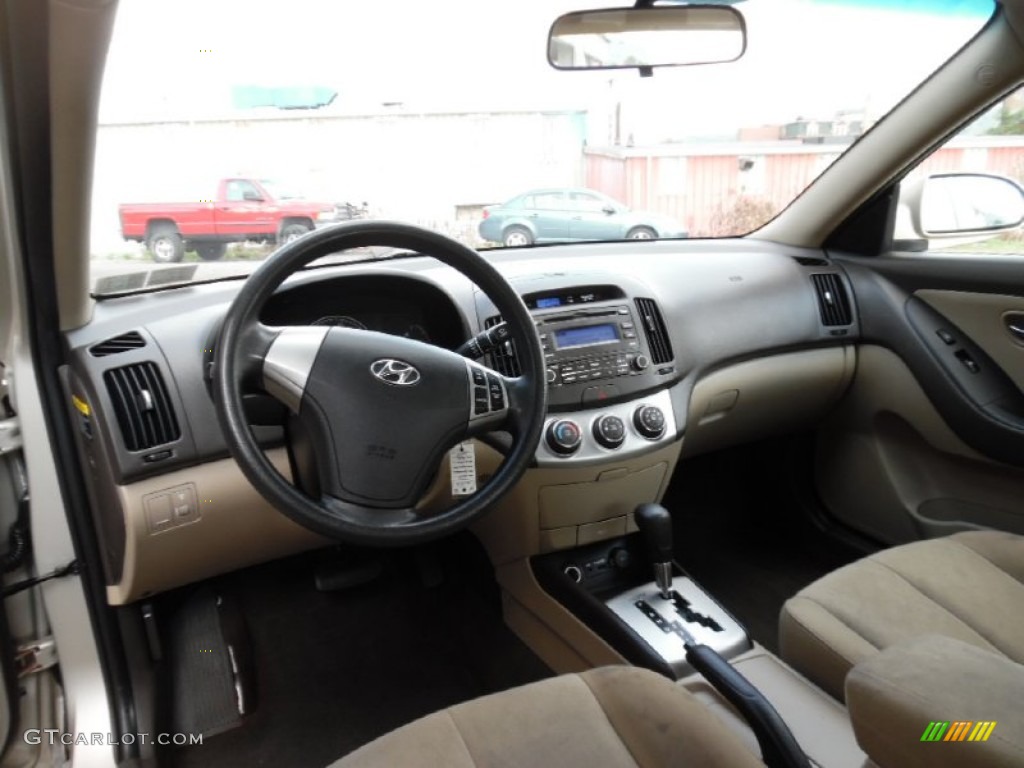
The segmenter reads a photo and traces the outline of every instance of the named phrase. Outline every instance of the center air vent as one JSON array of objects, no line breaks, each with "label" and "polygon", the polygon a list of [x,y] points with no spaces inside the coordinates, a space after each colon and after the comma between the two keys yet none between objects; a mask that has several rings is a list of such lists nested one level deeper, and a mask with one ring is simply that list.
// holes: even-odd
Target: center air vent
[{"label": "center air vent", "polygon": [[147,343],[140,333],[133,331],[108,339],[93,346],[89,349],[90,354],[95,357],[103,357],[127,351],[144,347]]},{"label": "center air vent", "polygon": [[[505,376],[510,377],[517,377],[522,373],[518,361],[514,342],[510,341],[498,345],[490,354],[494,369]],[[495,315],[485,320],[485,328],[491,328],[501,323],[503,318],[499,315]]]},{"label": "center air vent", "polygon": [[811,275],[812,280],[816,291],[821,319],[826,327],[845,326],[852,324],[852,315],[849,298],[841,278],[837,273],[820,273]]},{"label": "center air vent", "polygon": [[156,364],[152,362],[144,362],[105,371],[104,379],[127,450],[138,451],[173,442],[180,437],[180,430],[166,386]]},{"label": "center air vent", "polygon": [[635,302],[648,343],[652,362],[657,366],[671,361],[674,357],[666,326],[659,310],[653,299],[645,298],[637,298]]}]

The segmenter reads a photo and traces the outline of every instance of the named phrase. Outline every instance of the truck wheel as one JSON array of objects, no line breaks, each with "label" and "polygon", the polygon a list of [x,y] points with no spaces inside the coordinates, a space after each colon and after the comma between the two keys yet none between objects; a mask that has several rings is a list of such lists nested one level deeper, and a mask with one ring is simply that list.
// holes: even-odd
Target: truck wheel
[{"label": "truck wheel", "polygon": [[218,242],[202,242],[193,244],[196,252],[203,261],[215,261],[221,259],[225,255],[227,247],[226,243]]},{"label": "truck wheel", "polygon": [[146,246],[153,260],[158,263],[180,262],[184,256],[185,251],[182,237],[174,227],[165,225],[152,228],[146,240]]},{"label": "truck wheel", "polygon": [[295,222],[284,225],[281,229],[278,239],[278,245],[284,245],[295,240],[311,231],[312,227],[307,224]]}]

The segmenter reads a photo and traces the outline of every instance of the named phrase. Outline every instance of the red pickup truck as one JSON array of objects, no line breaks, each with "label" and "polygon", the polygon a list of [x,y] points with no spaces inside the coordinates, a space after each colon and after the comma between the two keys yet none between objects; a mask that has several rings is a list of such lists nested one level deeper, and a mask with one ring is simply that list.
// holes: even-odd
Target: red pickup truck
[{"label": "red pickup truck", "polygon": [[127,240],[143,242],[155,262],[176,262],[181,260],[187,250],[195,250],[203,260],[215,260],[223,257],[228,243],[246,241],[264,241],[289,242],[315,228],[318,224],[336,220],[336,207],[333,203],[310,202],[279,189],[273,182],[248,178],[228,178],[219,181],[216,199],[177,203],[129,203],[119,205],[122,236]]}]

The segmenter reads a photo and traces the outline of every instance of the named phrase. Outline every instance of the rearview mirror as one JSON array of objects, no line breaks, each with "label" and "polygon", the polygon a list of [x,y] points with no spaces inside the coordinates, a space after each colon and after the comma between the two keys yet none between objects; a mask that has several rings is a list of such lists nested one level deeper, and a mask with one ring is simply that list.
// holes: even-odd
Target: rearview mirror
[{"label": "rearview mirror", "polygon": [[690,5],[683,7],[644,7],[571,12],[560,17],[552,25],[549,35],[548,58],[553,68],[565,70],[634,68],[645,70],[655,67],[691,65],[735,61],[745,52],[746,30],[743,16],[732,7]]},{"label": "rearview mirror", "polygon": [[941,239],[973,234],[992,234],[1012,230],[1024,224],[1024,189],[1013,180],[996,175],[964,173],[935,174],[901,192],[901,200],[908,204],[914,229],[919,236],[929,239]]}]

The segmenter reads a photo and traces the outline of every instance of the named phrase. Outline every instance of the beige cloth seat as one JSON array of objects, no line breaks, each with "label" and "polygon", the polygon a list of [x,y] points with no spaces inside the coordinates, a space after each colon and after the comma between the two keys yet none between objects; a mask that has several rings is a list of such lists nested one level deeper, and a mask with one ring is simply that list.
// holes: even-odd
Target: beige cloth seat
[{"label": "beige cloth seat", "polygon": [[730,731],[693,696],[660,675],[630,667],[606,667],[577,674],[565,675],[451,707],[393,731],[336,762],[331,768],[378,768],[382,766],[468,768],[480,766],[525,767],[546,766],[593,768],[743,767],[764,765]]},{"label": "beige cloth seat", "polygon": [[958,640],[1024,663],[1024,536],[981,530],[891,548],[839,569],[806,587],[784,605],[780,617],[780,653],[787,662],[836,698],[842,700],[846,675],[854,665],[895,644],[926,634],[938,634]]}]

